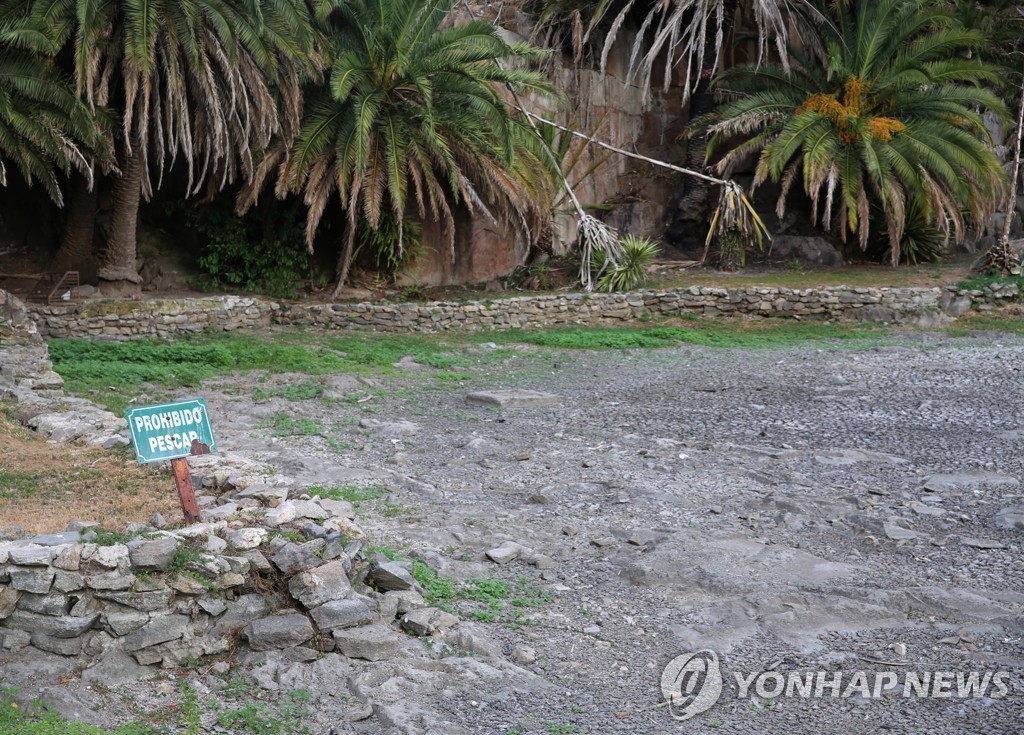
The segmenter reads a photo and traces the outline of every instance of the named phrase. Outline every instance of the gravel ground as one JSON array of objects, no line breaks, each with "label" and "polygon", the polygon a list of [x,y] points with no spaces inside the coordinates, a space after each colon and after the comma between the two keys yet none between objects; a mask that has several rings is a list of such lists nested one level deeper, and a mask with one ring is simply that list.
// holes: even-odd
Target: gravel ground
[{"label": "gravel ground", "polygon": [[[959,339],[914,331],[856,349],[821,343],[757,350],[686,347],[648,351],[568,352],[525,347],[503,352],[468,346],[464,381],[410,365],[403,377],[380,379],[326,378],[328,400],[251,400],[254,377],[218,381],[205,391],[223,448],[251,454],[307,485],[376,484],[391,489],[387,498],[363,503],[360,522],[373,539],[460,581],[489,576],[508,581],[524,606],[460,604],[464,635],[476,642],[478,656],[459,655],[452,640],[412,641],[398,660],[303,675],[314,696],[311,731],[421,735],[571,733],[1024,733],[1024,560],[1020,552],[1024,519],[1024,340],[992,334]],[[717,704],[685,721],[675,720],[658,682],[671,659],[700,650],[715,651],[725,685]],[[980,697],[926,697],[902,697],[906,672],[972,672],[1004,672],[1005,696],[993,684]],[[561,405],[500,410],[466,402],[467,391],[528,388],[560,395]],[[854,696],[770,696],[775,675],[841,678]],[[324,435],[277,437],[262,425],[278,413],[318,421]],[[374,717],[350,723],[341,717],[335,684],[377,701]],[[258,384],[265,390],[311,379],[281,374]],[[510,542],[515,558],[498,565],[485,552]],[[899,676],[897,685],[870,691],[882,671]],[[761,694],[736,685],[763,671]],[[857,692],[856,672],[867,674],[866,696]]]}]

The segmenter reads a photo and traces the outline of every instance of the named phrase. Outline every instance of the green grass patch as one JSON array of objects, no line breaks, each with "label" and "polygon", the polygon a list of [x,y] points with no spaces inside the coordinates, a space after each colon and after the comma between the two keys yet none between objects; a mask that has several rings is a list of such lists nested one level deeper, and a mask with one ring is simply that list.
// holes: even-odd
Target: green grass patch
[{"label": "green grass patch", "polygon": [[365,502],[385,497],[391,492],[385,488],[375,487],[361,488],[355,485],[342,485],[333,487],[313,486],[307,488],[307,492],[312,496],[318,495],[322,498],[332,500],[347,501],[355,505]]},{"label": "green grass patch", "polygon": [[479,622],[499,622],[512,626],[527,624],[524,608],[539,607],[553,599],[550,593],[534,585],[524,577],[511,584],[504,580],[492,578],[479,578],[461,582],[441,575],[422,561],[417,560],[412,563],[411,574],[427,592],[425,599],[430,604]]},{"label": "green grass patch", "polygon": [[0,499],[10,500],[30,498],[42,488],[40,484],[45,478],[44,473],[0,471]]},{"label": "green grass patch", "polygon": [[957,287],[966,290],[975,290],[984,291],[995,285],[1015,284],[1020,289],[1024,289],[1024,276],[1004,276],[996,274],[972,274],[967,278],[957,283]]},{"label": "green grass patch", "polygon": [[786,320],[743,320],[718,318],[713,320],[693,318],[694,327],[665,326],[643,327],[596,327],[507,332],[487,335],[489,341],[526,343],[550,348],[603,350],[612,349],[647,349],[689,344],[728,348],[761,348],[785,346],[809,341],[852,340],[866,340],[882,336],[886,333],[881,327]]},{"label": "green grass patch", "polygon": [[295,419],[284,413],[278,413],[271,417],[260,422],[259,428],[269,429],[275,437],[300,436],[321,436],[324,432],[324,428],[315,419],[303,418]]},{"label": "green grass patch", "polygon": [[57,713],[38,704],[24,709],[12,700],[17,690],[9,689],[0,689],[0,732],[4,735],[163,735],[164,731],[148,724],[134,723],[123,725],[111,730],[103,729],[80,723],[67,721]]},{"label": "green grass patch", "polygon": [[[445,371],[462,366],[468,362],[459,345],[451,345],[424,337],[396,335],[325,336],[322,332],[285,332],[261,337],[237,333],[207,333],[170,341],[148,338],[126,343],[92,341],[83,339],[55,339],[48,343],[55,370],[64,377],[68,392],[89,397],[120,414],[129,406],[133,394],[141,393],[146,383],[168,389],[197,386],[203,381],[217,376],[263,369],[276,373],[292,372],[313,375],[336,374],[395,374],[393,364],[410,355],[420,365]],[[318,397],[323,389],[311,382],[296,386],[256,390],[254,396],[258,401],[277,395],[290,400],[307,400]]]},{"label": "green grass patch", "polygon": [[320,397],[324,391],[324,386],[310,382],[306,382],[299,384],[266,389],[258,386],[252,393],[253,400],[257,402],[263,402],[275,397],[280,397],[290,401],[304,401],[313,400]]},{"label": "green grass patch", "polygon": [[1024,337],[1024,320],[1021,316],[1005,312],[992,311],[994,312],[973,312],[963,315],[952,325],[944,329],[951,336],[961,337],[970,335],[974,332],[985,331],[1013,334]]}]

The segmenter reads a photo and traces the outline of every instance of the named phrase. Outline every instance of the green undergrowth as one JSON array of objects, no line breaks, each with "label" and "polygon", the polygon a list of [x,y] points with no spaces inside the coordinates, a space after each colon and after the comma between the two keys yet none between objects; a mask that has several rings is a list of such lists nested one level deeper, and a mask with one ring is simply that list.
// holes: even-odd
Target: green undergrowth
[{"label": "green undergrowth", "polygon": [[149,724],[133,723],[120,726],[113,730],[104,729],[80,723],[67,721],[57,713],[40,705],[35,705],[24,708],[14,702],[15,689],[0,689],[0,732],[4,735],[163,735],[166,731]]},{"label": "green undergrowth", "polygon": [[314,486],[307,488],[307,492],[312,496],[318,495],[324,499],[343,501],[347,501],[357,506],[364,502],[386,497],[391,491],[380,487],[371,487],[361,488],[355,485],[341,485],[332,487]]},{"label": "green undergrowth", "polygon": [[972,274],[967,278],[957,283],[957,287],[966,290],[978,290],[983,291],[994,285],[1000,285],[1013,284],[1017,285],[1018,289],[1024,289],[1024,276],[1006,276],[994,274]]},{"label": "green undergrowth", "polygon": [[[529,361],[545,356],[543,350],[516,350],[517,343],[552,350],[579,350],[652,349],[688,344],[722,348],[771,348],[814,342],[856,348],[875,345],[889,337],[891,329],[878,325],[846,324],[778,319],[708,318],[690,315],[669,322],[652,320],[622,327],[588,327],[509,331],[437,336],[364,334],[354,335],[308,330],[264,334],[216,333],[194,335],[171,342],[147,338],[129,343],[97,342],[79,339],[50,340],[50,355],[70,394],[85,396],[120,414],[130,403],[166,397],[162,393],[198,386],[201,382],[214,377],[260,371],[311,375],[348,374],[370,376],[403,375],[416,382],[440,387],[470,380],[477,375],[474,369],[508,365],[510,360]],[[257,402],[277,397],[292,401],[348,402],[344,399],[323,397],[324,386],[314,379],[288,386],[256,386],[251,393]],[[1020,321],[996,316],[992,323],[968,316],[956,328],[1015,331]],[[276,416],[266,427],[283,435],[323,433],[323,427],[293,425]],[[393,366],[409,357],[421,368],[410,371]],[[353,394],[353,402],[365,399],[364,394]]]},{"label": "green undergrowth", "polygon": [[496,343],[524,343],[559,349],[636,349],[669,347],[682,344],[689,344],[727,348],[763,348],[784,346],[813,341],[852,340],[875,340],[887,334],[883,327],[786,320],[756,321],[733,319],[707,320],[693,317],[693,327],[665,326],[639,327],[594,327],[507,332],[488,335],[488,339]]},{"label": "green undergrowth", "polygon": [[[393,365],[409,355],[419,365],[445,373],[442,378],[450,381],[453,369],[469,364],[462,344],[450,344],[426,337],[385,335],[333,336],[318,332],[283,332],[263,336],[235,333],[207,333],[170,341],[148,338],[126,343],[92,341],[83,339],[56,339],[49,342],[50,355],[56,371],[63,376],[69,393],[88,397],[120,414],[131,402],[133,394],[143,393],[146,383],[170,390],[199,385],[203,381],[217,376],[264,370],[274,373],[389,375],[398,372]],[[323,389],[311,382],[283,388],[257,388],[254,397],[259,401],[278,395],[292,401],[316,398]]]},{"label": "green undergrowth", "polygon": [[528,578],[520,578],[512,582],[493,578],[477,578],[463,582],[438,574],[432,567],[416,559],[411,566],[412,575],[427,593],[425,599],[430,604],[468,619],[486,623],[497,622],[512,626],[527,625],[529,621],[526,614],[527,609],[541,606],[552,600],[551,594],[532,584]]}]

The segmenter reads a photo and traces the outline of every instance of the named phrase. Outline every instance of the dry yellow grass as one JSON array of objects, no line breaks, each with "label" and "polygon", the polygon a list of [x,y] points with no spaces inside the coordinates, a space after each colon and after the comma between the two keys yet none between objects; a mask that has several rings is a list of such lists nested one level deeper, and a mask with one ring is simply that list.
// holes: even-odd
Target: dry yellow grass
[{"label": "dry yellow grass", "polygon": [[146,520],[155,511],[160,511],[170,523],[181,518],[181,513],[172,476],[165,467],[141,466],[124,452],[52,443],[33,435],[7,416],[0,413],[0,509],[0,528],[16,526],[33,533],[49,533],[63,531],[71,521],[76,519],[99,522],[106,528],[119,531],[129,522]]}]

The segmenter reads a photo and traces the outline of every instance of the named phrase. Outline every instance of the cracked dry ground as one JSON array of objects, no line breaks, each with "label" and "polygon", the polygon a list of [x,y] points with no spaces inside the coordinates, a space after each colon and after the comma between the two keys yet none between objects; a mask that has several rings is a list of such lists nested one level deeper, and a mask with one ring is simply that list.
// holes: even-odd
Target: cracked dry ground
[{"label": "cracked dry ground", "polygon": [[[338,376],[325,381],[336,401],[250,401],[249,378],[217,382],[207,393],[224,448],[244,449],[307,485],[378,484],[392,489],[387,499],[366,504],[361,522],[373,538],[460,580],[495,575],[542,598],[519,611],[500,610],[459,624],[480,645],[469,659],[443,645],[411,641],[402,659],[357,667],[388,715],[336,726],[339,732],[478,733],[875,733],[1024,733],[1024,559],[1020,554],[1024,468],[1024,341],[992,334],[961,339],[906,332],[881,345],[849,349],[818,343],[759,350],[684,347],[648,351],[574,352],[521,348],[499,361],[482,361],[465,383],[442,383],[417,370],[379,384]],[[1001,697],[903,698],[898,690],[871,697],[739,699],[735,675],[767,670],[846,672],[1007,670],[1009,693]],[[661,703],[660,672],[673,656],[710,648],[721,657],[726,689],[716,706],[686,722],[675,721]],[[467,390],[531,388],[559,394],[560,406],[499,410],[466,403]],[[260,423],[281,412],[318,421],[325,436],[274,438]],[[526,548],[519,558],[497,566],[483,553],[510,540]],[[519,645],[535,649],[536,662],[490,667]],[[273,376],[269,385],[309,380],[301,376]]]}]

